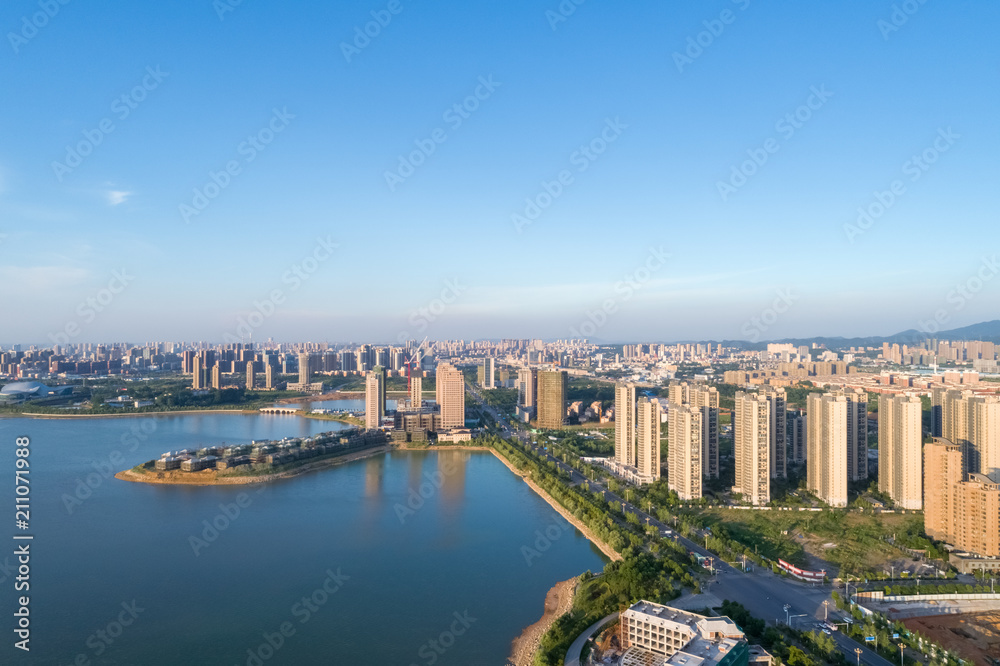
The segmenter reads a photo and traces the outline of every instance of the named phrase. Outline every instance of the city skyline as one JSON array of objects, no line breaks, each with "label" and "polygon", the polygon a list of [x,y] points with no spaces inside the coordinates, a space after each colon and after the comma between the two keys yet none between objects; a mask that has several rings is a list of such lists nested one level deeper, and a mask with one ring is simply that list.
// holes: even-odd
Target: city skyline
[{"label": "city skyline", "polygon": [[[740,0],[711,7],[579,7],[567,17],[550,7],[517,2],[498,7],[379,5],[304,6],[301,11],[243,5],[114,9],[64,7],[40,29],[23,28],[37,4],[19,1],[7,9],[8,83],[30,101],[0,110],[8,138],[0,154],[0,294],[18,318],[0,328],[0,341],[41,343],[76,322],[76,340],[222,338],[255,312],[265,312],[254,338],[360,339],[525,337],[566,338],[600,320],[590,338],[606,340],[773,339],[819,335],[889,334],[919,326],[942,310],[947,328],[990,319],[998,262],[972,240],[992,229],[990,173],[1000,140],[993,118],[1000,92],[982,83],[994,76],[992,32],[1000,7],[973,2],[978,21],[930,4],[894,20],[892,7],[773,7]],[[932,242],[947,219],[965,232],[948,244]],[[828,278],[833,273],[864,275],[851,287]],[[84,304],[114,287],[101,312]],[[907,261],[885,261],[907,238]],[[186,49],[176,49],[171,33],[187,34]],[[261,43],[285,43],[287,50],[259,49]],[[365,272],[363,292],[350,279]],[[86,49],[88,61],[65,56]]]}]

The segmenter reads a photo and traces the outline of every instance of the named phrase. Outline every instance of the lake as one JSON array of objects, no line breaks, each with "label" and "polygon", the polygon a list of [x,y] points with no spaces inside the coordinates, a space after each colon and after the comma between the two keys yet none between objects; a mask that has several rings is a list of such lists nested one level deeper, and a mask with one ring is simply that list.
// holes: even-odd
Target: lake
[{"label": "lake", "polygon": [[[8,472],[0,475],[0,494],[9,507],[7,539],[14,534],[14,440],[18,435],[31,437],[31,644],[30,656],[13,647],[15,541],[0,551],[0,582],[9,629],[0,656],[3,664],[241,664],[503,664],[512,639],[542,614],[545,593],[555,582],[604,567],[602,554],[489,452],[389,452],[269,485],[217,487],[156,486],[118,481],[110,475],[168,450],[309,434],[347,427],[337,423],[282,416],[222,414],[190,414],[159,417],[56,420],[0,419],[0,440]],[[550,538],[529,562],[521,548],[533,548],[546,529]]]}]

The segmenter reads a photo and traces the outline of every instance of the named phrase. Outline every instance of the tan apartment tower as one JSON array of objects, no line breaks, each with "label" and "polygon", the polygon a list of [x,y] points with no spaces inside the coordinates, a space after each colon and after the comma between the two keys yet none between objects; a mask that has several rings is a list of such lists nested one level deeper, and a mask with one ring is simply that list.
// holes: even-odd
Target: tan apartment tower
[{"label": "tan apartment tower", "polygon": [[465,385],[463,373],[452,365],[448,363],[441,363],[437,366],[436,375],[436,401],[440,409],[441,419],[441,425],[442,429],[461,428],[465,427]]},{"label": "tan apartment tower", "polygon": [[672,406],[669,413],[668,430],[668,488],[677,492],[680,500],[694,500],[702,497],[703,410],[690,405]]},{"label": "tan apartment tower", "polygon": [[978,473],[986,476],[993,482],[1000,483],[1000,396],[991,395],[989,396],[978,396],[972,399],[970,409],[970,448],[975,460],[970,465],[974,464]]},{"label": "tan apartment tower", "polygon": [[919,396],[881,394],[879,398],[878,415],[879,490],[889,495],[898,506],[904,509],[919,510],[923,508],[922,404]]},{"label": "tan apartment tower", "polygon": [[312,355],[307,352],[303,352],[298,355],[299,375],[299,384],[305,389],[311,382],[311,363]]},{"label": "tan apartment tower", "polygon": [[812,393],[807,398],[808,421],[807,446],[807,488],[822,501],[833,507],[847,507],[848,485],[848,400],[845,395]]},{"label": "tan apartment tower", "polygon": [[518,375],[518,385],[521,405],[526,408],[534,408],[536,404],[538,373],[537,369],[533,368],[520,368]]},{"label": "tan apartment tower", "polygon": [[924,446],[925,532],[929,537],[946,542],[958,549],[983,557],[1000,558],[1000,486],[988,477],[978,473],[962,474],[965,467],[962,447],[942,438],[936,438],[933,442]]},{"label": "tan apartment tower", "polygon": [[246,389],[250,391],[254,391],[256,387],[255,378],[254,365],[253,361],[248,361],[246,365]]},{"label": "tan apartment tower", "polygon": [[410,381],[409,400],[411,409],[420,409],[422,405],[422,377],[418,376],[411,376]]},{"label": "tan apartment tower", "polygon": [[705,478],[719,478],[719,394],[716,388],[703,385],[695,385],[689,390],[690,405],[700,410],[702,431],[701,440],[702,451],[700,456],[702,473]]},{"label": "tan apartment tower", "polygon": [[366,428],[370,430],[380,428],[385,414],[385,373],[383,368],[379,366],[366,374],[366,393],[365,402],[366,406],[365,421]]},{"label": "tan apartment tower", "polygon": [[771,478],[787,478],[787,445],[786,430],[787,426],[786,415],[787,396],[785,389],[767,385],[762,388],[763,397],[770,405],[769,445],[770,449],[770,472]]},{"label": "tan apartment tower", "polygon": [[770,435],[770,403],[762,396],[755,393],[746,393],[741,391],[736,393],[734,415],[734,448],[736,475],[733,492],[742,494],[745,500],[754,505],[764,505],[770,502],[770,452],[771,448]]},{"label": "tan apartment tower", "polygon": [[637,462],[636,466],[640,475],[653,481],[661,478],[661,407],[659,402],[654,399],[644,397],[638,400],[636,421],[637,425]]},{"label": "tan apartment tower", "polygon": [[265,388],[268,390],[272,390],[275,388],[274,377],[274,369],[272,365],[268,362],[266,362],[265,369]]},{"label": "tan apartment tower", "polygon": [[196,355],[192,362],[192,390],[205,389],[205,370],[202,357],[200,355]]},{"label": "tan apartment tower", "polygon": [[944,438],[934,438],[933,442],[924,445],[924,510],[925,532],[931,539],[950,542],[955,532],[953,523],[956,514],[953,489],[964,479],[964,459],[962,447]]},{"label": "tan apartment tower", "polygon": [[566,399],[568,378],[566,371],[552,370],[538,372],[538,395],[537,424],[538,428],[555,429],[561,429],[564,424],[566,412]]},{"label": "tan apartment tower", "polygon": [[615,390],[615,460],[620,464],[635,467],[636,463],[636,393],[636,388],[634,384],[626,383],[617,383]]},{"label": "tan apartment tower", "polygon": [[213,367],[211,372],[212,380],[212,387],[216,389],[222,389],[222,377],[221,364],[218,360]]},{"label": "tan apartment tower", "polygon": [[806,461],[807,439],[807,414],[801,413],[790,420],[790,435],[791,445],[790,454],[792,461],[796,464],[800,464]]}]

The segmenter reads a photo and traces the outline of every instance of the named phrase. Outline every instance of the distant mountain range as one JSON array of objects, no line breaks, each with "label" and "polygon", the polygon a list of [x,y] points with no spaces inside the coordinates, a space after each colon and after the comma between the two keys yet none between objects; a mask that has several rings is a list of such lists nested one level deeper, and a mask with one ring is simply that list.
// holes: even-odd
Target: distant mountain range
[{"label": "distant mountain range", "polygon": [[832,349],[863,346],[878,346],[884,342],[914,345],[929,339],[952,341],[971,340],[980,340],[1000,343],[1000,320],[993,320],[959,328],[929,333],[915,329],[909,329],[893,335],[849,338],[839,337],[789,338],[754,343],[737,340],[725,340],[721,342],[725,346],[742,347],[748,349],[764,349],[768,343],[791,343],[797,345],[811,345],[816,343]]},{"label": "distant mountain range", "polygon": [[[720,343],[724,346],[752,350],[762,350],[770,343],[789,343],[799,346],[803,345],[810,346],[814,343],[833,349],[841,349],[851,347],[879,346],[884,342],[915,345],[929,339],[952,341],[969,340],[978,340],[989,341],[1000,344],[1000,320],[993,320],[958,328],[931,333],[926,333],[916,329],[911,329],[887,336],[875,336],[850,338],[836,337],[789,338],[752,342],[745,340],[683,340],[675,341],[669,344]],[[593,344],[608,346],[621,346],[622,342],[613,342],[591,338]],[[634,340],[625,344],[635,344]]]}]

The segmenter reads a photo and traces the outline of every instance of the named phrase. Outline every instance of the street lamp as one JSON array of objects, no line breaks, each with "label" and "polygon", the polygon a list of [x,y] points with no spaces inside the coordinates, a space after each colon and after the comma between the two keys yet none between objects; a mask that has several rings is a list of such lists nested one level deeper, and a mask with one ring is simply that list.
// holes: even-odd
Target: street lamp
[{"label": "street lamp", "polygon": [[828,621],[828,612],[829,600],[825,600],[823,601],[824,613],[824,622]]},{"label": "street lamp", "polygon": [[786,625],[789,625],[790,622],[789,617],[789,612],[791,608],[792,607],[788,604],[784,604],[786,605],[783,605],[783,609],[786,613]]},{"label": "street lamp", "polygon": [[857,662],[858,666],[860,666],[860,658],[863,651],[859,648],[857,648],[854,650],[857,656]]},{"label": "street lamp", "polygon": [[900,662],[901,666],[904,666],[904,643],[900,642],[898,646],[900,650]]}]

